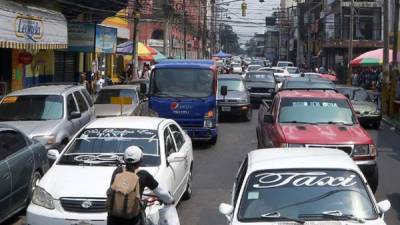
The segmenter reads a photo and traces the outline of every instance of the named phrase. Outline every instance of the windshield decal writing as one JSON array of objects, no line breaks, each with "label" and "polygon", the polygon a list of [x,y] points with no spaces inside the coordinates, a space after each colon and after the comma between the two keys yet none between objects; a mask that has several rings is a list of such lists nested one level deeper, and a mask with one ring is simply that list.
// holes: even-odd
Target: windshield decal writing
[{"label": "windshield decal writing", "polygon": [[17,101],[18,97],[16,96],[11,96],[9,97],[5,97],[2,102],[3,103],[7,103],[5,104],[10,103],[15,103]]},{"label": "windshield decal writing", "polygon": [[283,173],[278,173],[268,172],[266,173],[262,173],[255,176],[258,181],[259,182],[253,185],[254,188],[271,188],[285,186],[293,186],[297,187],[304,186],[312,187],[319,186],[321,187],[326,186],[334,187],[338,186],[347,187],[353,186],[357,184],[355,180],[356,175],[340,176],[330,176],[325,172],[313,172],[295,173],[291,172]]},{"label": "windshield decal writing", "polygon": [[107,128],[103,129],[88,129],[84,131],[83,132],[80,136],[79,138],[83,139],[92,138],[147,138],[156,139],[157,135],[157,131],[153,130],[141,129],[130,129],[110,128]]},{"label": "windshield decal writing", "polygon": [[338,107],[337,103],[333,102],[292,102],[292,106],[295,107],[307,106],[312,107]]}]

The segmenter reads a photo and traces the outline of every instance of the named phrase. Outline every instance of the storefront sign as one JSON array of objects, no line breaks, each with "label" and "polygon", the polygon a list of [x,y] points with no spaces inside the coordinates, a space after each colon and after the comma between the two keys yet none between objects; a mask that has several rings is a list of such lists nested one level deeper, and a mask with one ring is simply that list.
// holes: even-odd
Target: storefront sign
[{"label": "storefront sign", "polygon": [[95,29],[96,25],[95,24],[85,23],[69,23],[68,26],[68,49],[69,51],[78,52],[94,52],[95,40]]},{"label": "storefront sign", "polygon": [[147,45],[151,47],[162,47],[164,46],[164,42],[163,40],[153,39],[148,39],[147,41]]},{"label": "storefront sign", "polygon": [[99,53],[116,53],[117,39],[117,29],[115,28],[107,27],[98,25],[97,24],[96,29],[96,30],[95,51]]},{"label": "storefront sign", "polygon": [[14,1],[0,0],[1,9],[0,10],[0,48],[31,49],[60,49],[67,47],[67,23],[65,17],[59,12],[53,11],[49,9],[43,9],[25,4],[23,5]]},{"label": "storefront sign", "polygon": [[24,65],[27,65],[32,63],[33,57],[29,52],[21,52],[18,56],[19,62]]}]

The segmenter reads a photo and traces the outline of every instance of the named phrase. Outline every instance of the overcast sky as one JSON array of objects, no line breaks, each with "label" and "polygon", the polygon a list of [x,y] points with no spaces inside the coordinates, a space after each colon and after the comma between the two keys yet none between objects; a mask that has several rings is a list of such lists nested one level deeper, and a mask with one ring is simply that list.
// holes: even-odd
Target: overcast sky
[{"label": "overcast sky", "polygon": [[[228,10],[226,14],[230,19],[225,17],[224,21],[225,20],[231,20],[230,25],[232,25],[233,29],[238,35],[240,38],[240,44],[244,43],[252,37],[256,33],[264,33],[265,29],[265,17],[271,15],[273,11],[280,7],[280,0],[265,0],[265,2],[259,2],[259,0],[246,0],[247,4],[247,16],[242,18],[242,12],[241,7],[242,1],[240,1],[229,3],[229,6],[222,6]],[[227,2],[233,0],[224,0],[221,2]]]}]

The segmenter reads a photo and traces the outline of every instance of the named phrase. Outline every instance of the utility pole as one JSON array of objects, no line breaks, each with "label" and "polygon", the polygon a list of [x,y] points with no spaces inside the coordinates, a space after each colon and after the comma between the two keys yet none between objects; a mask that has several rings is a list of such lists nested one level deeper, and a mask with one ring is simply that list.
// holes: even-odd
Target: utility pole
[{"label": "utility pole", "polygon": [[396,92],[397,80],[399,77],[398,59],[397,56],[399,46],[398,45],[398,41],[399,21],[399,9],[400,5],[399,0],[395,0],[394,15],[394,32],[393,30],[394,37],[393,50],[392,55],[393,53],[392,62],[392,66],[393,64],[390,80],[391,80],[389,108],[389,116],[394,116],[394,104],[393,102],[396,98]]},{"label": "utility pole", "polygon": [[132,58],[133,74],[133,78],[138,78],[138,51],[137,53],[138,45],[138,39],[137,30],[139,22],[139,18],[140,16],[138,8],[135,3],[135,0],[130,0],[132,1],[129,1],[130,17],[132,22],[132,33],[131,31],[132,37]]},{"label": "utility pole", "polygon": [[207,40],[207,3],[208,2],[204,1],[203,21],[202,38],[202,44],[203,58],[206,58],[206,54]]},{"label": "utility pole", "polygon": [[171,11],[171,6],[169,1],[165,1],[165,2],[163,5],[163,9],[165,18],[164,25],[164,32],[163,39],[164,39],[163,43],[163,47],[164,55],[167,57],[171,56],[170,55],[170,50],[169,46],[171,43],[169,42],[170,38],[170,29]]},{"label": "utility pole", "polygon": [[183,41],[184,47],[183,45],[184,53],[184,58],[185,60],[187,55],[187,51],[186,34],[186,0],[183,0],[183,8],[182,12],[183,26]]},{"label": "utility pole", "polygon": [[389,27],[388,16],[389,18],[388,11],[388,1],[390,0],[384,0],[383,12],[384,20],[384,39],[383,60],[383,76],[382,103],[382,112],[386,114],[388,113],[389,93],[388,91],[389,87]]},{"label": "utility pole", "polygon": [[350,86],[351,85],[352,75],[352,68],[351,64],[350,64],[353,57],[353,46],[354,20],[354,0],[351,0],[351,4],[350,9],[351,13],[350,18],[350,25],[349,23],[350,28],[349,37],[348,56],[348,72],[346,84]]}]

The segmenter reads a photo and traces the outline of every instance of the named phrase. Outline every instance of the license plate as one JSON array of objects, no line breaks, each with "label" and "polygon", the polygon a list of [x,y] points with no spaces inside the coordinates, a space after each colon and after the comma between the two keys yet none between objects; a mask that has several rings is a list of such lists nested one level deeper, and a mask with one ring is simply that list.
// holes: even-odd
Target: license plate
[{"label": "license plate", "polygon": [[221,111],[227,112],[231,111],[231,107],[221,107]]}]

